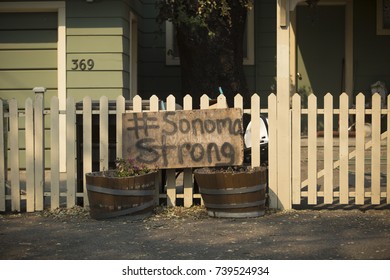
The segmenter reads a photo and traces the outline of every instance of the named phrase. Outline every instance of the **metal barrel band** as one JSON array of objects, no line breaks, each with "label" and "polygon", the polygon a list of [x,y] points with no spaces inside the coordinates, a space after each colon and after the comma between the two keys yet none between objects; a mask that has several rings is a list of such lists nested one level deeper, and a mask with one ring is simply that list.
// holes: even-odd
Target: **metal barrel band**
[{"label": "metal barrel band", "polygon": [[101,219],[111,218],[119,216],[127,215],[135,213],[139,211],[144,210],[154,205],[154,201],[152,199],[151,201],[144,203],[136,207],[116,211],[112,212],[100,213],[96,215],[96,218]]},{"label": "metal barrel band", "polygon": [[261,185],[257,185],[249,187],[235,188],[217,189],[207,188],[203,188],[203,187],[199,189],[202,194],[218,195],[221,194],[238,194],[249,193],[259,191],[265,189],[266,185],[264,184],[259,184]]},{"label": "metal barrel band", "polygon": [[219,209],[230,209],[247,208],[252,207],[261,206],[265,204],[265,200],[260,200],[258,201],[251,202],[232,204],[217,204],[205,203],[206,208]]},{"label": "metal barrel band", "polygon": [[88,191],[91,191],[99,193],[114,195],[133,196],[150,196],[155,194],[155,190],[128,190],[114,189],[110,189],[87,184],[86,187]]}]

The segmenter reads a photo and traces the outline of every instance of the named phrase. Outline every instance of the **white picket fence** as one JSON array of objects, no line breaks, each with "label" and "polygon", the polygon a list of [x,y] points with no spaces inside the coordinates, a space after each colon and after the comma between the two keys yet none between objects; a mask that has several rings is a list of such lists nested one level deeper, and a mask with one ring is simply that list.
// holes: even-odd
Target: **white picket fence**
[{"label": "white picket fence", "polygon": [[[122,156],[122,113],[127,112],[156,111],[161,110],[161,101],[156,95],[147,100],[142,100],[138,95],[130,103],[120,96],[114,101],[109,101],[107,97],[101,97],[97,103],[92,101],[90,97],[85,97],[81,103],[76,104],[72,98],[67,98],[66,111],[60,111],[58,98],[53,97],[49,108],[44,109],[42,97],[38,95],[35,100],[27,99],[25,104],[18,104],[14,99],[6,103],[0,100],[0,114],[3,120],[0,125],[4,137],[0,137],[0,211],[39,211],[46,208],[71,207],[81,202],[84,206],[88,206],[88,201],[84,174],[91,171],[109,169],[111,159]],[[366,108],[363,94],[358,95],[355,108],[350,109],[347,94],[340,95],[340,108],[333,108],[333,97],[329,94],[325,96],[324,108],[317,108],[317,97],[311,94],[308,99],[308,108],[302,108],[300,95],[296,94],[292,97],[291,118],[291,139],[286,139],[285,145],[291,145],[291,159],[286,154],[286,159],[291,161],[291,205],[310,204],[336,204],[352,205],[373,204],[390,204],[389,140],[387,133],[390,115],[387,109],[381,109],[380,95],[374,95],[372,99],[372,108]],[[268,96],[268,108],[261,108],[260,96],[253,94],[250,109],[243,108],[243,100],[241,94],[234,97],[234,107],[243,109],[243,112],[252,116],[252,143],[259,143],[260,118],[256,117],[262,114],[268,116],[269,128],[269,156],[268,177],[270,206],[275,205],[278,186],[276,173],[278,148],[275,141],[277,132],[276,95],[272,94]],[[184,169],[180,179],[176,178],[176,170],[166,170],[166,181],[156,194],[156,198],[164,199],[169,206],[181,204],[188,207],[194,204],[194,200],[201,201],[201,195],[194,192],[192,169]],[[60,173],[60,128],[61,116],[66,117],[66,173]],[[224,96],[219,96],[216,105],[210,106],[210,98],[205,94],[201,99],[201,109],[226,108],[226,100]],[[255,144],[252,148],[251,166],[260,166],[260,147]],[[169,96],[164,104],[164,110],[177,110],[175,96]],[[183,99],[183,110],[192,110],[192,97],[188,95]],[[115,125],[115,148],[112,147],[109,131],[113,118]],[[370,119],[371,136],[365,137],[368,115]],[[355,122],[354,133],[349,130],[351,119]],[[318,131],[318,123],[323,121],[324,125],[323,131]],[[99,136],[95,135],[94,125],[99,127]],[[93,158],[97,158],[98,166],[93,168]],[[386,119],[386,130],[381,132],[384,123]],[[307,135],[301,134],[307,127]]]},{"label": "white picket fence", "polygon": [[[45,208],[72,207],[76,205],[78,198],[82,198],[84,206],[88,206],[88,200],[84,174],[92,171],[93,159],[96,155],[93,139],[93,117],[97,115],[99,128],[98,143],[98,170],[108,170],[110,159],[122,156],[122,114],[126,112],[159,111],[161,102],[156,95],[147,100],[142,100],[138,95],[134,99],[129,109],[123,96],[118,97],[114,103],[114,109],[110,108],[113,104],[107,97],[101,97],[98,103],[92,101],[90,97],[85,97],[81,104],[74,102],[73,98],[67,98],[66,111],[60,111],[58,98],[53,96],[49,109],[43,108],[42,96],[38,95],[35,100],[27,99],[25,104],[17,104],[16,100],[9,100],[7,110],[0,100],[0,114],[4,121],[0,125],[0,131],[4,131],[0,146],[0,168],[1,172],[0,185],[0,211],[20,211],[24,209],[28,212],[39,211]],[[168,169],[166,173],[166,187],[157,196],[166,200],[167,205],[173,206],[178,204],[177,200],[181,199],[186,207],[193,205],[195,199],[201,200],[200,194],[194,193],[192,169],[184,169],[180,183],[182,191],[178,191],[176,171]],[[66,173],[60,174],[60,115],[66,115]],[[210,98],[205,95],[201,98],[201,109],[226,108],[226,100],[224,96],[220,96],[215,105],[209,106]],[[110,151],[112,145],[109,140],[110,120],[113,116],[115,119],[116,147],[114,152]],[[172,95],[167,98],[164,106],[166,110],[176,110],[176,100]],[[183,101],[183,110],[192,110],[192,96],[186,96]],[[252,165],[260,165],[259,148],[255,147],[254,152],[258,155],[252,158]],[[238,94],[235,98],[235,107],[243,109],[243,98]],[[255,109],[247,111],[256,115],[261,113],[258,105]],[[77,131],[79,131],[82,124],[82,133],[82,141],[76,138]],[[253,135],[253,141],[259,142],[259,134]],[[19,161],[22,156],[25,163],[24,169]],[[252,127],[256,131],[256,120]],[[80,180],[82,181],[82,188],[78,187]],[[257,95],[252,99],[260,100]],[[24,141],[21,141],[20,137],[25,137]],[[22,148],[20,142],[25,143]],[[82,166],[78,165],[82,159]]]},{"label": "white picket fence", "polygon": [[[390,120],[389,109],[381,109],[381,97],[378,93],[372,96],[372,101],[368,108],[363,94],[357,95],[355,105],[351,109],[347,94],[343,93],[339,98],[339,108],[334,108],[333,95],[327,94],[324,98],[324,108],[317,108],[317,97],[309,94],[307,109],[301,108],[301,97],[297,93],[292,99],[292,204],[301,204],[304,197],[309,205],[326,204],[362,205],[366,204],[377,205],[390,203],[390,155],[388,131]],[[307,117],[307,137],[301,138],[301,123],[303,115]],[[323,130],[319,132],[317,128],[319,118],[323,124]]]}]

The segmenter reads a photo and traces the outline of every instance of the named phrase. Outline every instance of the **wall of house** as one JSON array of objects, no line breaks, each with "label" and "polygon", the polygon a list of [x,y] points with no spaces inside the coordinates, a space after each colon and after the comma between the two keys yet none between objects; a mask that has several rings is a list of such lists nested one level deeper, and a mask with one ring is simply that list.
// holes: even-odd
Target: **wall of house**
[{"label": "wall of house", "polygon": [[[103,95],[113,98],[121,94],[130,99],[130,31],[129,26],[130,22],[129,13],[130,9],[137,17],[138,29],[138,86],[137,93],[146,98],[154,94],[164,99],[170,94],[181,95],[180,66],[166,66],[165,59],[165,25],[161,26],[155,21],[158,13],[154,0],[100,0],[89,3],[84,0],[66,0],[66,91],[68,96],[73,96],[78,102],[85,96],[90,96],[94,99],[98,99]],[[45,103],[49,104],[50,96],[57,95],[56,74],[56,21],[54,12],[53,17],[51,31],[53,39],[49,43],[43,35],[20,36],[19,38],[30,38],[46,40],[44,46],[36,45],[37,49],[42,48],[51,50],[50,54],[44,54],[45,59],[40,59],[38,55],[28,55],[27,60],[20,57],[13,59],[3,52],[2,57],[8,57],[7,63],[1,58],[0,69],[10,69],[12,61],[17,61],[20,66],[20,70],[29,69],[28,72],[20,72],[16,75],[22,80],[16,81],[5,77],[4,72],[0,73],[1,85],[0,96],[6,99],[16,96],[14,91],[8,90],[13,88],[19,90],[18,95],[23,101],[27,96],[33,97],[32,88],[39,85],[47,88]],[[255,1],[255,64],[245,66],[245,72],[250,91],[268,95],[272,91],[275,81],[275,58],[276,52],[275,43],[275,1],[271,0]],[[29,18],[24,14],[19,14],[18,22],[26,24],[31,28],[36,24],[46,25],[44,19],[35,20],[30,17],[40,16],[36,13],[32,13]],[[0,21],[1,26],[9,26],[9,21],[4,15]],[[49,32],[47,26],[40,26],[45,33]],[[7,36],[1,36],[0,44],[6,41]],[[18,2],[40,2],[26,0]],[[37,61],[34,66],[30,65],[33,61]],[[0,0],[0,2],[12,2],[5,0]],[[6,85],[13,82],[13,86]]]},{"label": "wall of house", "polygon": [[388,90],[390,89],[390,73],[389,69],[390,61],[390,35],[377,35],[376,30],[376,21],[377,17],[376,12],[376,1],[356,0],[354,2],[354,93],[356,94],[360,92],[370,93],[371,91],[369,86],[379,80],[386,83]]},{"label": "wall of house", "polygon": [[[69,0],[66,7],[67,13],[67,90],[68,96],[74,96],[77,100],[85,96],[90,96],[94,99],[98,99],[104,95],[110,98],[115,98],[121,94],[128,98],[129,94],[130,64],[129,66],[130,42],[129,3],[133,5],[132,9],[136,10],[140,10],[140,1],[107,0],[95,1],[91,3],[81,0]],[[76,69],[75,61],[83,61],[93,63],[93,69],[87,63],[86,70],[81,70],[80,66]]]},{"label": "wall of house", "polygon": [[20,13],[0,13],[0,98],[5,99],[15,98],[20,102],[24,102],[25,98],[34,96],[32,89],[35,86],[43,84],[48,88],[47,95],[52,96],[57,94],[57,12],[51,12],[29,13],[24,12]]},{"label": "wall of house", "polygon": [[[68,96],[73,96],[77,101],[88,95],[97,100],[103,95],[114,98],[121,94],[129,98],[130,76],[130,22],[130,9],[136,16],[143,11],[143,3],[139,0],[100,0],[89,3],[84,0],[66,0],[66,16],[66,91]],[[26,97],[33,97],[32,88],[36,86],[42,86],[48,89],[45,95],[45,105],[49,105],[50,97],[58,94],[57,89],[57,64],[58,34],[57,11],[45,12],[37,11],[30,8],[22,9],[16,12],[2,11],[0,18],[0,97],[4,99],[17,98],[19,102],[23,103]],[[0,0],[0,2],[27,2],[40,5],[39,3],[50,3],[50,1],[14,1]]]},{"label": "wall of house", "polygon": [[[181,96],[180,66],[176,65],[166,65],[165,58],[166,49],[165,46],[165,25],[160,26],[156,21],[158,11],[155,5],[155,0],[143,0],[143,16],[140,23],[139,56],[140,71],[139,76],[140,81],[139,90],[142,96],[149,97],[153,94],[157,95],[161,98],[165,98],[170,94],[177,96]],[[276,33],[275,29],[276,19],[275,8],[276,10],[276,4],[274,0],[264,0],[260,1],[255,1],[255,64],[244,66],[247,81],[250,92],[256,92],[267,97],[270,92],[274,90],[276,70],[275,66],[276,54]]]},{"label": "wall of house", "polygon": [[[130,55],[131,51],[130,20],[130,10],[137,17],[138,33],[138,55],[135,59],[138,64],[138,93],[145,99],[155,94],[164,100],[170,93],[181,97],[180,66],[166,66],[165,57],[165,25],[161,26],[155,21],[158,11],[155,5],[156,0],[96,0],[90,3],[85,0],[65,0],[66,46],[59,46],[58,29],[58,11],[46,12],[24,9],[14,13],[3,11],[0,17],[0,98],[6,99],[17,98],[19,107],[24,107],[24,102],[27,97],[35,97],[32,88],[42,86],[47,89],[44,100],[45,106],[49,106],[51,97],[59,95],[57,52],[60,47],[66,50],[66,85],[63,89],[67,96],[72,96],[79,102],[86,96],[90,96],[95,101],[104,95],[113,100],[120,95],[130,99],[131,77]],[[259,93],[265,97],[271,92],[275,81],[275,57],[276,53],[275,16],[276,3],[272,0],[255,1],[255,64],[245,66],[245,71],[250,91]],[[53,1],[42,1],[24,0],[18,1],[0,0],[0,3],[28,2],[39,5]],[[25,146],[23,139],[19,147],[23,150]],[[267,99],[263,98],[262,105],[266,106]]]},{"label": "wall of house", "polygon": [[[60,45],[58,29],[58,22],[59,14],[56,9],[48,11],[42,11],[42,5],[53,1],[10,1],[0,0],[2,4],[0,12],[0,98],[7,100],[13,98],[17,99],[19,107],[24,107],[24,102],[27,97],[35,98],[32,89],[36,86],[42,86],[47,89],[44,100],[46,108],[50,105],[51,96],[58,96],[58,71],[57,52],[60,47],[66,50],[66,95],[74,97],[76,101],[80,101],[85,96],[91,96],[95,101],[104,95],[114,100],[118,95],[130,96],[130,11],[139,16],[143,9],[142,1],[126,0],[101,0],[88,3],[84,0],[67,0],[65,4],[66,21],[66,46]],[[29,5],[18,5],[17,11],[11,12],[8,3],[13,4],[17,2],[29,2]],[[19,146],[22,154],[25,147],[25,138],[22,129]],[[45,158],[49,163],[49,141],[47,141]],[[49,118],[46,118],[45,125],[49,126]],[[50,135],[46,134],[47,140]]]},{"label": "wall of house", "polygon": [[165,62],[165,25],[161,25],[156,22],[156,18],[158,14],[158,10],[156,7],[155,0],[142,0],[143,10],[142,17],[139,24],[139,91],[142,97],[148,98],[153,95],[156,95],[161,98],[165,98],[170,94],[177,95],[181,93],[180,86],[180,66],[168,66]]},{"label": "wall of house", "polygon": [[270,93],[276,91],[276,11],[276,1],[272,0],[265,0],[261,1],[256,1],[255,12],[255,65],[252,75],[247,74],[248,79],[251,91],[258,93],[263,98],[261,101],[264,106],[267,106],[268,102],[267,98]]}]

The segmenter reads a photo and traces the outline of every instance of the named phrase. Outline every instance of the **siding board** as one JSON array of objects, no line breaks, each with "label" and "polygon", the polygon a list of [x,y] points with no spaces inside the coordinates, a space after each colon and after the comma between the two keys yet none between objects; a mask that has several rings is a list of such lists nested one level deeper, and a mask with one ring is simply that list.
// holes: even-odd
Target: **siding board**
[{"label": "siding board", "polygon": [[68,89],[68,96],[74,97],[75,101],[77,102],[82,101],[83,97],[85,96],[89,96],[93,100],[99,100],[101,96],[106,95],[111,100],[116,98],[121,95],[125,95],[125,91],[121,88],[70,88],[72,89]]},{"label": "siding board", "polygon": [[57,50],[4,50],[0,52],[0,70],[7,69],[57,69]]},{"label": "siding board", "polygon": [[72,54],[68,54],[67,63],[67,71],[71,70],[74,66],[72,61],[76,59],[93,59],[94,63],[94,67],[90,72],[106,70],[113,70],[129,72],[129,65],[124,62],[130,58],[128,56],[121,53],[94,53],[90,54],[78,53],[74,53]]},{"label": "siding board", "polygon": [[0,30],[12,30],[45,29],[57,29],[57,13],[53,12],[40,12],[28,13],[20,12],[18,13],[1,13],[0,20]]},{"label": "siding board", "polygon": [[72,0],[74,1],[67,1],[67,11],[68,17],[83,18],[102,18],[117,17],[128,18],[128,6],[123,1],[117,0],[112,0],[108,1],[104,0],[100,1],[95,1],[92,3],[88,3],[85,1],[78,1]]},{"label": "siding board", "polygon": [[11,31],[0,31],[0,48],[5,49],[13,48],[14,49],[23,49],[38,48],[55,49],[57,42],[58,38],[57,34],[57,30],[13,30]]},{"label": "siding board", "polygon": [[111,88],[119,87],[123,86],[126,78],[123,76],[129,76],[124,74],[120,71],[69,71],[67,75],[68,79],[68,88],[108,88],[113,87]]},{"label": "siding board", "polygon": [[67,35],[123,35],[128,37],[129,32],[129,25],[128,21],[122,18],[69,18],[67,22]]},{"label": "siding board", "polygon": [[128,40],[123,40],[122,36],[67,36],[67,52],[70,53],[81,53],[79,52],[88,53],[129,53],[129,44]]},{"label": "siding board", "polygon": [[0,71],[0,84],[2,89],[31,89],[36,86],[43,86],[47,88],[57,88],[57,70],[25,70],[17,71],[11,70],[13,71]]}]

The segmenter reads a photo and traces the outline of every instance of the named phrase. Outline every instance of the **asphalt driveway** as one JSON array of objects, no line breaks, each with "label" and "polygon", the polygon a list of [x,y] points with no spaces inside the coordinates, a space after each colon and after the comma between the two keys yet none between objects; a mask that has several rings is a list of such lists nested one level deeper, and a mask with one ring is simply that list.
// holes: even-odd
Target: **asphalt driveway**
[{"label": "asphalt driveway", "polygon": [[279,260],[292,259],[390,259],[390,209],[365,211],[355,210],[298,210],[267,213],[264,217],[241,219],[222,219],[208,217],[204,208],[199,206],[187,209],[179,207],[171,208],[159,208],[155,214],[143,220],[136,220],[126,216],[107,220],[94,220],[90,218],[88,212],[81,208],[57,210],[30,214],[0,214],[0,259],[18,260],[22,259],[35,260],[54,259],[52,260],[109,259],[119,260],[126,259],[134,260],[167,259],[275,259]]}]

